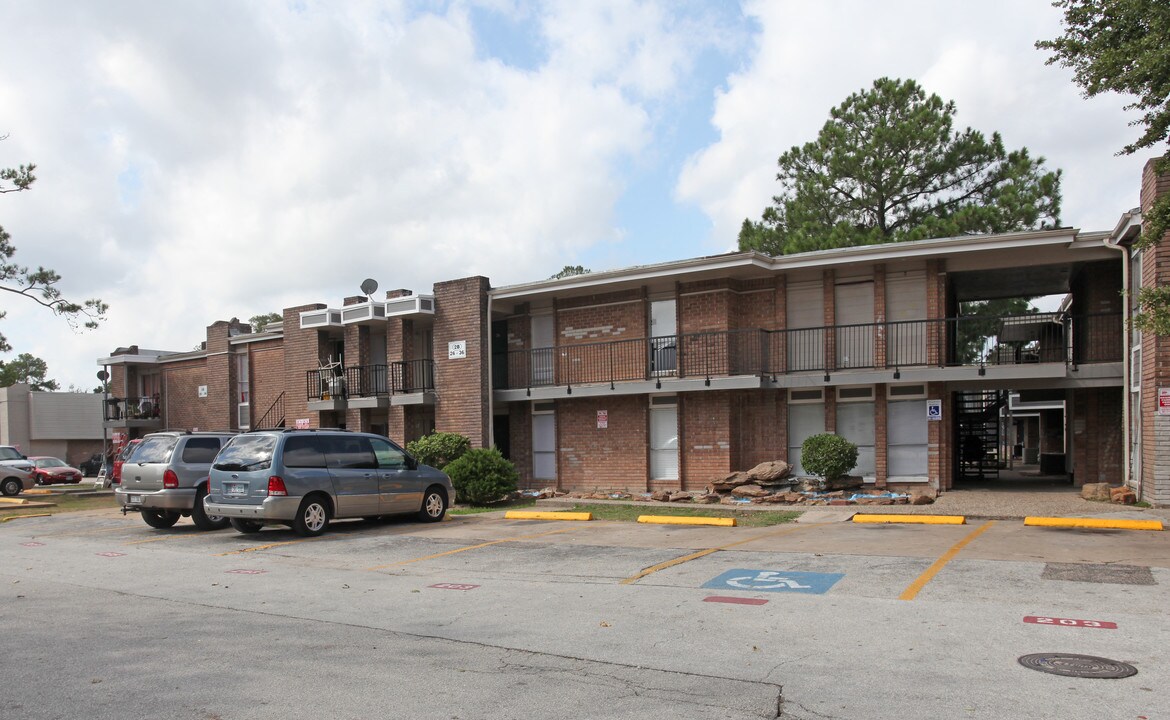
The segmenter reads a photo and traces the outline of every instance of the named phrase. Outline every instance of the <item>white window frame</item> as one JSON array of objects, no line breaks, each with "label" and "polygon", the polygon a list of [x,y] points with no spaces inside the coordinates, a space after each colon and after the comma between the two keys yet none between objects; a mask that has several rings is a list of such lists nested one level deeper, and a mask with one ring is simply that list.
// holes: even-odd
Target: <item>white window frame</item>
[{"label": "white window frame", "polygon": [[[824,392],[824,388],[789,388],[788,395],[788,404],[813,404],[825,402]],[[810,397],[794,397],[798,393],[808,393]],[[813,392],[817,393],[815,397],[811,396]]]},{"label": "white window frame", "polygon": [[[924,382],[914,384],[891,384],[887,386],[887,399],[893,401],[923,399],[927,399],[927,386]],[[895,389],[910,389],[912,388],[918,388],[918,392],[895,393]]]},{"label": "white window frame", "polygon": [[[534,480],[557,481],[557,447],[558,439],[556,430],[555,407],[555,401],[533,401],[531,412],[531,418],[533,434],[532,439],[532,471]],[[535,424],[538,416],[553,416],[553,448],[551,452],[552,458],[553,477],[549,478],[537,476],[537,467],[536,458],[539,453],[536,449]],[[551,451],[539,451],[540,455],[548,455]]]},{"label": "white window frame", "polygon": [[[874,386],[869,385],[867,386],[838,386],[836,389],[836,399],[838,403],[867,402],[875,402],[875,397]],[[857,391],[864,390],[868,393],[864,395],[859,394],[848,397],[843,396],[843,392],[852,391]]]}]

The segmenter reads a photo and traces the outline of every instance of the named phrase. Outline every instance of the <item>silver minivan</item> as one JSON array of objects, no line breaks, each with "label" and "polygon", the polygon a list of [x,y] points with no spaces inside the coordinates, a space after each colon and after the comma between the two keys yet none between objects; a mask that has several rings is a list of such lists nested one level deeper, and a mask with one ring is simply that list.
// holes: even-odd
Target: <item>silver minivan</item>
[{"label": "silver minivan", "polygon": [[206,514],[202,498],[207,494],[207,478],[212,462],[220,450],[235,434],[230,432],[162,431],[145,435],[140,443],[122,465],[120,483],[114,492],[124,514],[135,510],[149,526],[161,529],[172,527],[183,516],[189,515],[197,527],[203,530],[223,529],[229,525],[227,518]]},{"label": "silver minivan", "polygon": [[420,521],[433,522],[441,520],[456,493],[447,474],[418,462],[385,436],[341,430],[310,430],[288,429],[240,433],[220,453],[211,468],[209,493],[204,502],[206,514],[227,517],[238,532],[255,533],[266,523],[290,525],[299,535],[316,536],[325,531],[331,519],[380,517],[385,515],[414,514]]}]

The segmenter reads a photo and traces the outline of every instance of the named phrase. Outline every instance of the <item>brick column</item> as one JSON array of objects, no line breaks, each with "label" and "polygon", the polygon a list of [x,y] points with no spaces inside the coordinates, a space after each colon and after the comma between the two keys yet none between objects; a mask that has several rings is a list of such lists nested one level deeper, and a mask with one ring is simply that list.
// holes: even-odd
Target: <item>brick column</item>
[{"label": "brick column", "polygon": [[878,264],[873,267],[874,287],[874,321],[879,324],[874,335],[875,344],[874,351],[874,369],[881,369],[887,366],[887,356],[886,347],[887,337],[886,314],[886,273],[884,264]]},{"label": "brick column", "polygon": [[[439,283],[434,286],[435,312],[433,335],[435,354],[435,378],[437,397],[435,412],[436,429],[440,431],[457,432],[470,438],[472,447],[488,447],[492,444],[489,436],[488,395],[490,388],[487,362],[490,351],[490,340],[486,293],[490,287],[487,277],[478,276]],[[455,360],[448,357],[449,343],[464,342],[467,356]]]},{"label": "brick column", "polygon": [[309,413],[307,396],[306,373],[319,367],[320,348],[319,331],[315,329],[300,329],[300,312],[325,309],[326,305],[318,303],[283,309],[284,375],[286,426],[294,427],[297,419],[308,419],[311,427],[320,427],[318,412]]},{"label": "brick column", "polygon": [[823,340],[824,346],[824,362],[827,373],[836,369],[835,347],[836,343],[835,318],[835,270],[823,270],[822,288],[823,292],[824,326],[826,327]]},{"label": "brick column", "polygon": [[947,334],[945,325],[941,320],[946,317],[946,283],[945,260],[927,260],[926,275],[927,309],[927,319],[940,321],[929,323],[927,327],[927,365],[936,366],[946,365],[946,342]]},{"label": "brick column", "polygon": [[[1142,425],[1140,446],[1141,472],[1138,497],[1158,506],[1170,506],[1170,415],[1158,415],[1157,408],[1159,388],[1170,388],[1170,337],[1159,337],[1143,332],[1141,340],[1141,375],[1140,388]],[[1166,233],[1158,244],[1142,250],[1141,275],[1141,287],[1165,286],[1170,283],[1170,233]],[[1141,190],[1141,205],[1143,213],[1149,213],[1156,199],[1170,192],[1170,175],[1157,175],[1155,171],[1156,159],[1152,159],[1145,165]]]},{"label": "brick column", "polygon": [[880,489],[885,489],[888,476],[888,428],[887,385],[878,383],[874,388],[875,395],[874,402],[875,481],[875,486]]}]

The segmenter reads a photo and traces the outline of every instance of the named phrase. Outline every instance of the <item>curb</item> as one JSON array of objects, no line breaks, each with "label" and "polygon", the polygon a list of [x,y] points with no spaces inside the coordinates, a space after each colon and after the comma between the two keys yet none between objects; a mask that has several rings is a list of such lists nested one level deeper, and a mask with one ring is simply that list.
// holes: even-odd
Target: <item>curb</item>
[{"label": "curb", "polygon": [[591,513],[574,512],[514,511],[508,511],[504,514],[505,519],[522,520],[554,520],[577,521],[590,521],[594,518]]},{"label": "curb", "polygon": [[28,505],[30,501],[26,499],[10,497],[0,497],[0,503],[4,504],[13,505]]},{"label": "curb", "polygon": [[928,515],[893,515],[889,514],[881,515],[875,514],[871,515],[857,514],[851,519],[855,523],[881,523],[890,524],[894,523],[909,524],[961,525],[966,523],[966,516]]},{"label": "curb", "polygon": [[2,523],[21,518],[40,517],[51,517],[52,513],[39,513],[35,514],[13,515],[0,518],[0,523]]},{"label": "curb", "polygon": [[1024,517],[1024,526],[1033,526],[1067,528],[1117,529],[1130,530],[1139,530],[1162,531],[1164,526],[1160,520],[1137,520],[1086,518],[1029,517],[1028,517]]},{"label": "curb", "polygon": [[642,515],[637,518],[637,523],[681,525],[696,525],[726,527],[737,527],[736,518],[703,517],[689,516],[666,516]]}]

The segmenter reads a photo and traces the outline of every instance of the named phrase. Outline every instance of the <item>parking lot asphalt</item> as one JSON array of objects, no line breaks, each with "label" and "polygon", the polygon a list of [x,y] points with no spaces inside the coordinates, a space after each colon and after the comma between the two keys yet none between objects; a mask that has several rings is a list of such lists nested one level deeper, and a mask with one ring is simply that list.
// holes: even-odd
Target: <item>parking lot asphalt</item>
[{"label": "parking lot asphalt", "polygon": [[[432,526],[399,521],[337,523],[321,538],[301,538],[287,530],[198,532],[187,520],[163,532],[109,509],[0,523],[3,586],[0,715],[7,717],[157,717],[197,718],[378,717],[467,718],[653,717],[914,718],[966,717],[1156,718],[1170,714],[1160,678],[1168,676],[1170,544],[1167,533],[1037,528],[1006,520],[977,520],[958,526],[856,525],[840,512],[807,513],[796,523],[758,529],[506,520],[498,513],[456,517]],[[1132,664],[1138,674],[1119,680],[1055,677],[1023,667],[1017,659],[1033,653],[1076,653]]]}]

